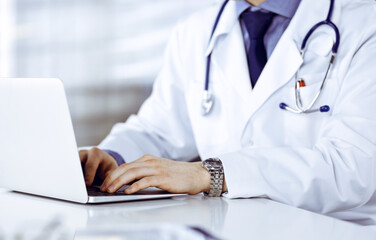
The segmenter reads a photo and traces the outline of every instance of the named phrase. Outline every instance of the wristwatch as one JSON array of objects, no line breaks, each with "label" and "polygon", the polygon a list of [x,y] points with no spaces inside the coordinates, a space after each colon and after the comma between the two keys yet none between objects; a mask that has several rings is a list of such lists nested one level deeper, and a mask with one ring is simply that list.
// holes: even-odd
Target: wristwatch
[{"label": "wristwatch", "polygon": [[203,161],[203,165],[207,170],[209,173],[211,178],[210,181],[210,188],[209,192],[204,194],[210,197],[220,197],[222,194],[223,182],[224,172],[222,163],[220,159],[218,158],[210,158]]}]

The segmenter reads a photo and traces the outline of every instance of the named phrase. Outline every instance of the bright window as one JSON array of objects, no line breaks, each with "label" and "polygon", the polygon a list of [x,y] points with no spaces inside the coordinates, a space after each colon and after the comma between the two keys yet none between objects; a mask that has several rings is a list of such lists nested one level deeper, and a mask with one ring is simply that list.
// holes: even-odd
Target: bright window
[{"label": "bright window", "polygon": [[116,122],[125,120],[129,114],[137,112],[140,105],[150,92],[151,85],[161,65],[162,56],[170,31],[179,19],[183,19],[192,12],[198,10],[218,1],[215,0],[78,0],[0,0],[0,77],[57,77],[63,80],[66,87],[77,139],[79,145],[95,145],[108,133],[112,125]]}]

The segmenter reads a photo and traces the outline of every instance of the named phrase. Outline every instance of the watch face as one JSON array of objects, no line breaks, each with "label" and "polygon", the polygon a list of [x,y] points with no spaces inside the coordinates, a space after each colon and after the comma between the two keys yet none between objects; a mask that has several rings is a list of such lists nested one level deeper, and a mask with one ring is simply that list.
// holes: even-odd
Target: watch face
[{"label": "watch face", "polygon": [[209,168],[217,170],[221,170],[223,168],[222,166],[222,162],[218,159],[214,158],[210,158],[204,161],[204,166],[207,168]]},{"label": "watch face", "polygon": [[212,165],[217,163],[218,162],[214,159],[210,158],[206,160],[205,161],[205,162]]}]

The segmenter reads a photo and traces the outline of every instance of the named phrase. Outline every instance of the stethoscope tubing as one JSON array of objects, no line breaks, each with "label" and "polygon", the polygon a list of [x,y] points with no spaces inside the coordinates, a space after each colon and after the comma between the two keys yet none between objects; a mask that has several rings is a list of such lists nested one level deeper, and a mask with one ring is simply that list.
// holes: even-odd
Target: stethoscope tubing
[{"label": "stethoscope tubing", "polygon": [[[202,97],[201,106],[201,114],[204,116],[208,114],[211,110],[213,108],[214,102],[214,98],[210,92],[209,91],[210,67],[211,69],[211,57],[212,53],[209,53],[206,60],[206,67],[205,82],[204,89]],[[211,34],[209,41],[209,44],[214,34],[218,24],[221,16],[229,0],[225,0],[221,7],[219,12],[215,20],[215,21]]]},{"label": "stethoscope tubing", "polygon": [[[298,76],[297,78],[298,71],[295,78],[295,92],[296,104],[297,110],[290,107],[285,103],[280,103],[279,107],[284,110],[287,110],[293,113],[305,113],[322,112],[326,112],[330,111],[330,107],[328,105],[324,105],[317,109],[312,109],[314,104],[320,95],[323,88],[329,72],[332,66],[338,50],[340,43],[340,33],[337,26],[331,20],[333,12],[335,0],[330,0],[330,5],[327,17],[325,20],[320,22],[316,24],[311,28],[303,39],[300,51],[303,58],[304,58],[304,53],[309,39],[314,32],[321,26],[326,25],[330,27],[334,30],[335,34],[335,42],[332,48],[332,54],[329,65],[327,70],[323,81],[318,92],[313,100],[309,106],[305,109],[298,103],[297,94],[299,94],[299,102],[300,100],[300,93],[297,93],[296,87]],[[202,115],[207,115],[211,110],[214,104],[214,98],[209,90],[209,85],[211,62],[211,58],[212,52],[208,54],[206,61],[206,67],[205,82],[203,96],[201,106],[202,104]],[[224,10],[229,0],[225,0],[222,5],[215,20],[209,41],[211,41],[221,17]]]},{"label": "stethoscope tubing", "polygon": [[318,23],[313,26],[306,35],[304,39],[303,40],[301,47],[301,51],[303,51],[305,48],[308,41],[310,37],[313,33],[315,31],[321,26],[323,25],[327,25],[331,27],[334,31],[336,36],[336,40],[334,44],[332,49],[332,53],[336,54],[338,51],[338,50],[340,43],[340,34],[338,28],[331,20],[333,12],[334,6],[334,1],[336,0],[329,0],[331,1],[327,17],[325,20]]},{"label": "stethoscope tubing", "polygon": [[317,30],[320,26],[327,25],[332,28],[335,33],[335,42],[332,48],[332,55],[330,59],[328,67],[325,73],[325,75],[319,90],[307,108],[303,108],[301,100],[299,84],[299,77],[298,79],[299,69],[295,76],[295,101],[296,109],[291,108],[290,106],[285,103],[280,103],[279,107],[284,110],[294,113],[307,113],[320,112],[324,113],[330,111],[330,107],[327,105],[322,106],[317,109],[313,109],[313,105],[315,104],[321,93],[328,76],[330,70],[334,62],[335,58],[337,54],[340,43],[340,35],[339,31],[337,27],[331,20],[332,15],[334,6],[334,0],[330,0],[330,5],[327,17],[325,20],[320,22],[316,24],[311,28],[303,39],[300,51],[302,58],[304,58],[305,49],[309,39],[313,33],[313,32]]},{"label": "stethoscope tubing", "polygon": [[[209,90],[210,69],[211,65],[211,57],[212,53],[211,53],[207,56],[206,63],[206,68],[205,85],[204,90],[207,91]],[[221,7],[219,12],[217,16],[214,24],[213,27],[210,38],[209,42],[210,42],[213,36],[219,22],[221,16],[225,8],[225,7],[229,1],[230,0],[225,0]]]}]

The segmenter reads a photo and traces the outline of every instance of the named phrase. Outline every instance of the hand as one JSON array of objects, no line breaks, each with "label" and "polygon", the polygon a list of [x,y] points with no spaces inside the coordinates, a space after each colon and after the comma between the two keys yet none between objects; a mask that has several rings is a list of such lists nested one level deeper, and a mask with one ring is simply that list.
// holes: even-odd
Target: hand
[{"label": "hand", "polygon": [[196,162],[192,163],[186,162],[179,162],[161,158],[149,155],[145,155],[134,162],[123,164],[106,177],[101,187],[101,190],[111,193],[115,192],[124,185],[136,181],[124,191],[125,193],[130,194],[149,187],[156,187],[172,193],[181,193],[196,194],[204,191],[208,191],[210,187],[210,175],[207,170],[203,167],[201,162]]},{"label": "hand", "polygon": [[86,185],[88,186],[92,185],[95,177],[96,176],[103,180],[113,171],[119,166],[116,161],[112,156],[105,152],[95,147],[89,150],[79,150],[79,154],[82,166],[84,172],[85,180]]}]

